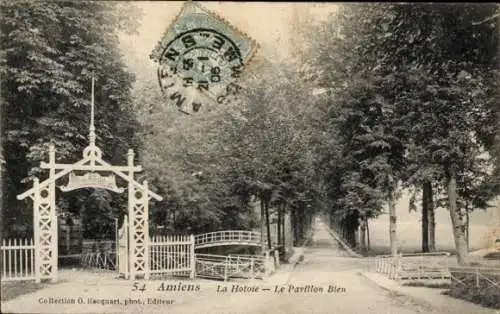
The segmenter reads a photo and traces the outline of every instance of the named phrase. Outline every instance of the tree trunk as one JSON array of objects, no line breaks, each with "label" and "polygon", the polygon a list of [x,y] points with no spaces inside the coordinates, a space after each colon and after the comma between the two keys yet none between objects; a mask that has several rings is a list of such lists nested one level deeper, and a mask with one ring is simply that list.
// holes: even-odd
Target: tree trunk
[{"label": "tree trunk", "polygon": [[364,220],[364,218],[363,217],[360,226],[360,247],[362,253],[366,252],[366,226]]},{"label": "tree trunk", "polygon": [[[356,243],[356,229],[357,231],[359,224],[360,226],[357,216],[351,216],[350,220],[349,221],[349,242],[351,246],[351,247],[355,247]],[[366,238],[363,239],[364,244],[366,244],[365,240]]]},{"label": "tree trunk", "polygon": [[428,190],[430,182],[426,181],[423,185],[422,190],[422,210],[421,219],[422,241],[422,252],[429,252],[429,228],[428,230],[429,224],[428,218],[429,212],[428,214],[429,204],[429,192]]},{"label": "tree trunk", "polygon": [[356,242],[354,246],[351,246],[351,243],[348,240],[347,242],[350,247],[354,250],[359,251],[357,252],[362,252],[362,230],[361,232],[362,226],[360,225],[354,232],[355,242]]},{"label": "tree trunk", "polygon": [[429,250],[430,252],[434,252],[436,251],[435,230],[435,214],[434,201],[432,184],[429,181],[429,185],[428,189],[429,193],[428,198],[429,196],[429,202],[427,203],[428,207],[428,218]]},{"label": "tree trunk", "polygon": [[465,236],[465,229],[462,212],[457,207],[456,175],[454,169],[449,170],[449,175],[447,184],[449,207],[450,216],[452,224],[455,246],[457,253],[457,261],[459,265],[465,265],[465,259],[467,256],[467,248]]},{"label": "tree trunk", "polygon": [[304,208],[303,208],[299,211],[299,215],[300,219],[299,218],[300,232],[299,234],[300,238],[300,245],[302,246],[304,243],[304,238],[306,223],[306,218],[304,210]]},{"label": "tree trunk", "polygon": [[266,224],[265,219],[265,211],[264,198],[261,194],[260,201],[260,222],[261,242],[261,251],[264,252],[265,250],[265,238],[264,240],[265,228]]},{"label": "tree trunk", "polygon": [[286,205],[283,206],[282,219],[282,233],[281,237],[283,248],[283,253],[286,253],[287,249],[286,240],[286,235],[285,237],[286,231],[286,227],[285,229],[286,223]]},{"label": "tree trunk", "polygon": [[396,229],[397,220],[395,202],[394,197],[392,194],[389,198],[388,206],[389,206],[390,223],[389,227],[390,235],[390,240],[391,254],[393,257],[397,256],[398,252],[397,236]]},{"label": "tree trunk", "polygon": [[342,222],[343,234],[343,238],[345,242],[350,243],[349,240],[349,226],[347,218],[345,218]]},{"label": "tree trunk", "polygon": [[296,246],[295,226],[295,215],[294,210],[292,207],[290,210],[290,223],[291,229],[292,241],[292,245],[295,246]]},{"label": "tree trunk", "polygon": [[[286,241],[287,237],[286,236],[287,228],[286,228],[289,217],[287,205],[285,204],[284,204],[282,216],[282,241],[285,248],[287,244]],[[285,251],[286,253],[286,250]]]},{"label": "tree trunk", "polygon": [[281,233],[282,225],[281,227],[282,221],[282,205],[280,202],[277,207],[277,242],[278,246],[281,246],[282,244]]},{"label": "tree trunk", "polygon": [[265,204],[265,221],[266,225],[267,237],[268,249],[270,249],[272,248],[272,244],[270,228],[269,209],[269,204],[267,201],[263,204]]},{"label": "tree trunk", "polygon": [[469,240],[470,223],[469,218],[470,220],[469,212],[468,203],[466,199],[465,212],[465,219],[466,223],[465,234],[466,242],[467,252],[469,252],[470,241]]},{"label": "tree trunk", "polygon": [[371,251],[370,236],[370,231],[369,227],[368,218],[366,218],[366,225],[367,241],[367,251],[369,252]]},{"label": "tree trunk", "polygon": [[310,207],[308,212],[307,213],[307,217],[306,215],[307,219],[307,233],[308,235],[310,230],[311,232],[312,227],[312,223],[313,213],[310,211],[312,210]]},{"label": "tree trunk", "polygon": [[294,222],[295,220],[294,229],[294,233],[296,246],[300,246],[300,237],[299,233],[300,229],[300,221],[297,208],[295,208],[294,211]]}]

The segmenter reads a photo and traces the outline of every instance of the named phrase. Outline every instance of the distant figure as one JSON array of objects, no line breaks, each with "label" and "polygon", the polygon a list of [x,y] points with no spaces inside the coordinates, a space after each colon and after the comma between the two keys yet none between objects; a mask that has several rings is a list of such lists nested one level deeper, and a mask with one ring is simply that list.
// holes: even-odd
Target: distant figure
[{"label": "distant figure", "polygon": [[497,251],[500,251],[500,238],[497,238],[495,241],[495,247]]}]

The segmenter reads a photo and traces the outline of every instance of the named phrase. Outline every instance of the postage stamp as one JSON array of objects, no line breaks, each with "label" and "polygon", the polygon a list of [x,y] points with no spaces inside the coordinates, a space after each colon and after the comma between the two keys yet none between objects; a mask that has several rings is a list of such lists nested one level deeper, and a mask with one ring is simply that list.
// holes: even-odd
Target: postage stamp
[{"label": "postage stamp", "polygon": [[240,88],[237,82],[244,68],[256,51],[257,43],[246,35],[232,26],[225,20],[192,1],[187,1],[179,14],[167,30],[156,48],[151,53],[150,57],[158,63],[158,79],[160,87],[166,96],[166,99],[174,104],[184,113],[198,112],[206,101],[214,101],[220,104],[224,102],[226,98],[237,93]]}]

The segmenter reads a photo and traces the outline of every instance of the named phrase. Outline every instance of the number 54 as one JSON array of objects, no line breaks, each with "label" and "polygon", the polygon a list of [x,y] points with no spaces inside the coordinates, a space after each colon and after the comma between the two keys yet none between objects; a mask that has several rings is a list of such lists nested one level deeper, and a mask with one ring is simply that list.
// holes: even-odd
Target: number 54
[{"label": "number 54", "polygon": [[147,288],[145,288],[145,283],[134,282],[132,289],[132,291],[143,291]]}]

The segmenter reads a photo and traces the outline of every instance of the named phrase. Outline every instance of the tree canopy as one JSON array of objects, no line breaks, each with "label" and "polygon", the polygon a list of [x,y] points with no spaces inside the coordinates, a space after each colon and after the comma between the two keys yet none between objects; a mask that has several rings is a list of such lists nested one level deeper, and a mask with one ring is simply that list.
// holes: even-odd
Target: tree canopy
[{"label": "tree canopy", "polygon": [[[46,160],[49,143],[54,143],[57,152],[56,157],[59,162],[72,163],[80,159],[82,150],[88,143],[88,130],[90,115],[90,91],[92,74],[96,79],[96,106],[97,144],[102,147],[106,159],[114,163],[126,161],[127,148],[139,148],[134,135],[137,124],[132,107],[131,88],[135,76],[127,71],[118,44],[120,31],[133,32],[138,24],[138,11],[131,5],[117,2],[31,1],[2,2],[0,70],[2,74],[1,104],[3,123],[2,134],[3,157],[6,166],[2,168],[4,182],[2,186],[4,225],[6,231],[19,226],[30,226],[26,222],[31,220],[31,204],[20,205],[15,196],[32,185],[31,180],[36,176],[43,180],[48,174],[38,166],[41,160]],[[73,206],[77,200],[67,195],[58,195],[60,210],[79,210]],[[94,203],[94,207],[100,207],[99,203]]]}]

